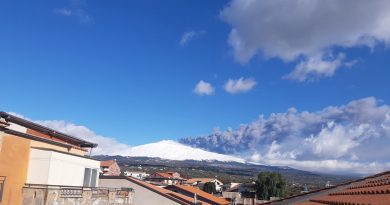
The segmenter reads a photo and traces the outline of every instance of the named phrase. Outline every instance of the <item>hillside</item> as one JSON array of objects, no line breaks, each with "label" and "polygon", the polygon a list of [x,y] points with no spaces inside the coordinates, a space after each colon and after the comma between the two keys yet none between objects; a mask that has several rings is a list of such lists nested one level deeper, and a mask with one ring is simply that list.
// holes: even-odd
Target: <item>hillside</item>
[{"label": "hillside", "polygon": [[158,158],[142,157],[133,157],[113,156],[101,155],[99,156],[94,156],[95,159],[104,160],[115,159],[121,167],[122,171],[129,170],[141,170],[150,173],[158,171],[176,171],[188,178],[203,177],[216,177],[225,183],[230,182],[251,182],[261,171],[272,171],[281,173],[287,180],[290,187],[289,190],[294,190],[298,192],[303,189],[304,184],[308,185],[309,189],[323,188],[328,181],[332,184],[337,184],[352,179],[352,177],[344,176],[331,175],[309,172],[286,167],[260,165],[236,162],[225,162],[213,160],[205,160],[201,161],[193,160],[170,160]]}]

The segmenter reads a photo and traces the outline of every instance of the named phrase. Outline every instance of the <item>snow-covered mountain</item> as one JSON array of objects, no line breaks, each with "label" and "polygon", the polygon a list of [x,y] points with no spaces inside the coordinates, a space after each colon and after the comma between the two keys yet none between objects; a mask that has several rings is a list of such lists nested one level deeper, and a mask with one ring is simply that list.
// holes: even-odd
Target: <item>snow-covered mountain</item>
[{"label": "snow-covered mountain", "polygon": [[243,163],[246,161],[237,157],[206,151],[198,148],[194,148],[171,140],[164,140],[158,142],[137,146],[130,148],[129,153],[128,151],[128,156],[137,157],[156,157],[164,159],[173,160],[211,160],[238,162]]}]

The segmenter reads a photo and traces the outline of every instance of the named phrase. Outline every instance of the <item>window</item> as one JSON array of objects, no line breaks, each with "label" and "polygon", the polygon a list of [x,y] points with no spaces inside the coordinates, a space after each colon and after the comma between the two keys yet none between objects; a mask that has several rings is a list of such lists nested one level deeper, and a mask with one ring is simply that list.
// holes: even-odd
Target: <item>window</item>
[{"label": "window", "polygon": [[2,202],[3,193],[5,181],[6,177],[4,176],[0,176],[0,202]]},{"label": "window", "polygon": [[97,175],[97,170],[95,169],[92,170],[91,183],[91,187],[96,187],[97,177],[98,173]]},{"label": "window", "polygon": [[84,179],[83,186],[86,187],[90,187],[91,178],[91,174],[92,170],[89,168],[85,168]]},{"label": "window", "polygon": [[97,181],[98,171],[97,169],[85,168],[84,176],[84,180],[83,185],[85,187],[96,187],[97,184],[96,183]]}]

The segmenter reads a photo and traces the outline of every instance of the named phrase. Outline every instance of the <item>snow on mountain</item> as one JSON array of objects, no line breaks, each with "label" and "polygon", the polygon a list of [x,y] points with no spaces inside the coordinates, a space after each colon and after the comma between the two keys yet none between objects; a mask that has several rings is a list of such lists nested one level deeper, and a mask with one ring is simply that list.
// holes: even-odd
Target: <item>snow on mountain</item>
[{"label": "snow on mountain", "polygon": [[136,157],[158,157],[163,159],[174,160],[210,160],[227,161],[245,163],[245,160],[237,157],[221,154],[211,152],[196,148],[191,147],[171,140],[164,140],[158,142],[137,146],[130,148],[128,155]]}]

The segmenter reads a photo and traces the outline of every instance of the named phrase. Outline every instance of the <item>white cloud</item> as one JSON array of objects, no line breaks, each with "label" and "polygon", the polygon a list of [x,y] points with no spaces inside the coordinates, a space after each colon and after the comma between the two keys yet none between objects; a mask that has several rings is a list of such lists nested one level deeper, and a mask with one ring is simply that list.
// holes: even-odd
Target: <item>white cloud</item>
[{"label": "white cloud", "polygon": [[130,146],[119,142],[115,139],[110,137],[106,137],[95,133],[87,127],[80,125],[78,125],[60,120],[45,120],[43,121],[34,121],[37,123],[50,128],[79,138],[88,141],[98,144],[98,147],[93,149],[92,154],[95,155],[102,155],[100,154],[109,155],[122,155],[127,156],[130,151]]},{"label": "white cloud", "polygon": [[209,83],[202,80],[200,80],[196,85],[193,91],[195,93],[198,95],[213,95],[215,91],[215,88]]},{"label": "white cloud", "polygon": [[87,12],[84,8],[85,8],[87,4],[86,1],[82,0],[71,0],[68,6],[60,8],[56,8],[53,10],[55,14],[56,14],[69,17],[76,17],[82,23],[88,23],[92,21],[92,18]]},{"label": "white cloud", "polygon": [[60,15],[66,16],[70,16],[74,14],[74,13],[73,11],[66,8],[57,8],[59,9],[55,9],[54,12]]},{"label": "white cloud", "polygon": [[203,35],[207,32],[203,31],[188,31],[190,32],[185,32],[182,36],[179,43],[180,43],[181,46],[185,46],[196,37],[199,36]]},{"label": "white cloud", "polygon": [[321,59],[324,57],[322,56],[317,56],[311,57],[300,62],[295,68],[292,72],[285,76],[283,76],[287,79],[289,79],[296,80],[302,82],[304,81],[317,79],[321,77],[332,77],[336,70],[340,68],[343,64],[348,64],[343,62],[345,58],[345,54],[340,54],[335,58],[331,57],[331,58],[327,60]]},{"label": "white cloud", "polygon": [[304,81],[314,78],[329,77],[333,75],[338,68],[350,65],[344,55],[337,52],[334,48],[349,48],[363,46],[373,49],[378,44],[388,44],[390,40],[390,1],[384,0],[374,0],[370,1],[362,0],[329,0],[325,1],[319,0],[264,0],[260,1],[250,0],[232,0],[221,12],[221,18],[232,27],[229,37],[228,42],[233,49],[235,59],[241,63],[246,63],[256,55],[261,55],[267,58],[278,58],[288,62],[298,62],[293,72],[286,76],[290,79]]},{"label": "white cloud", "polygon": [[251,78],[248,78],[246,79],[242,77],[236,80],[230,79],[225,83],[224,87],[225,91],[232,94],[241,93],[247,92],[254,88],[255,85],[257,84],[255,80]]},{"label": "white cloud", "polygon": [[299,112],[293,108],[284,113],[272,113],[268,118],[261,116],[256,120],[248,124],[242,124],[236,130],[230,129],[224,131],[216,130],[205,136],[183,138],[180,142],[212,151],[227,154],[234,154],[262,164],[281,165],[314,171],[325,171],[337,173],[351,173],[368,174],[390,169],[390,162],[388,158],[390,151],[387,147],[390,143],[390,105],[382,104],[376,98],[370,97],[349,102],[348,104],[339,106],[331,106],[315,112]]},{"label": "white cloud", "polygon": [[92,155],[120,155],[127,156],[131,152],[131,148],[129,145],[118,142],[116,139],[96,134],[93,131],[86,127],[81,125],[78,125],[61,120],[32,120],[21,115],[13,112],[8,112],[11,114],[16,116],[39,124],[66,134],[85,140],[93,143],[97,143],[99,147],[92,149]]}]

